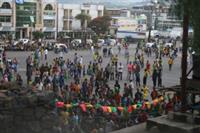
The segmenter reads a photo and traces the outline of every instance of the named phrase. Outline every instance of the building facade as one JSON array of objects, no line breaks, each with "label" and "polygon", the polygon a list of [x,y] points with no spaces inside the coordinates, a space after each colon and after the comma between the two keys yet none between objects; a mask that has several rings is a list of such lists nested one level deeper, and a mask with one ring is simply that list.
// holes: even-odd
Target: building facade
[{"label": "building facade", "polygon": [[155,1],[143,2],[137,4],[132,7],[131,14],[135,15],[135,14],[139,15],[140,14],[145,14],[147,17],[147,26],[152,29],[159,30],[164,30],[171,29],[174,27],[181,27],[181,24],[182,20],[180,20],[174,15],[172,15],[170,14],[171,6],[173,3],[173,1],[171,0],[159,0]]},{"label": "building facade", "polygon": [[75,4],[68,4],[59,0],[25,0],[21,3],[16,3],[16,0],[0,0],[0,35],[8,35],[12,34],[14,38],[27,38],[32,39],[32,33],[35,31],[41,31],[44,33],[45,39],[57,39],[59,33],[64,33],[73,37],[77,37],[83,32],[89,31],[87,27],[88,22],[85,22],[84,27],[81,24],[80,20],[76,19],[76,16],[81,13],[87,14],[93,19],[99,16],[103,16],[104,12],[104,5],[81,4],[83,5]]},{"label": "building facade", "polygon": [[16,13],[15,10],[16,12],[15,7],[15,2],[12,0],[1,0],[0,3],[0,36],[3,36],[12,35],[14,38],[15,34],[16,19],[15,16]]},{"label": "building facade", "polygon": [[42,30],[44,33],[46,39],[56,39],[57,37],[57,1],[55,0],[43,0],[42,3],[42,10],[41,8],[42,16],[42,28],[43,26]]},{"label": "building facade", "polygon": [[32,38],[32,32],[35,31],[36,15],[37,9],[36,4],[37,0],[24,0],[24,3],[19,4],[15,3],[16,5],[16,27],[15,32],[16,30],[16,38]]},{"label": "building facade", "polygon": [[97,17],[103,16],[104,12],[104,6],[102,5],[98,5],[84,4],[80,5],[76,4],[72,4],[58,3],[58,14],[57,19],[58,17],[58,33],[62,33],[71,37],[72,38],[81,38],[82,31],[83,32],[90,32],[87,28],[88,21],[84,22],[84,25],[81,25],[81,21],[77,19],[76,18],[77,15],[83,13],[81,14],[86,14],[90,16],[91,18],[91,20]]}]

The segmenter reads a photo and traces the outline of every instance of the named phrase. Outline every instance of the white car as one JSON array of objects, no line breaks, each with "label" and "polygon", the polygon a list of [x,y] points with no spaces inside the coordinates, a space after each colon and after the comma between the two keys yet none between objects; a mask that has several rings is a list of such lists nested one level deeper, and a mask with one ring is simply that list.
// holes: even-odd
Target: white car
[{"label": "white car", "polygon": [[58,49],[62,48],[66,48],[68,47],[64,44],[60,43],[56,43],[54,46],[54,48],[58,48]]},{"label": "white car", "polygon": [[179,28],[176,27],[172,29],[169,35],[171,38],[176,39],[181,38],[183,33],[183,32],[182,28],[177,27]]},{"label": "white car", "polygon": [[29,43],[29,39],[20,39],[19,42],[22,42],[24,44],[28,44]]},{"label": "white car", "polygon": [[92,45],[93,41],[92,39],[87,39],[86,42],[87,44]]},{"label": "white car", "polygon": [[110,39],[108,40],[110,45],[112,46],[116,45],[116,40],[114,39]]},{"label": "white car", "polygon": [[173,43],[165,43],[165,47],[172,47],[173,45]]},{"label": "white car", "polygon": [[100,47],[104,45],[105,43],[104,39],[98,39],[97,44],[98,47]]},{"label": "white car", "polygon": [[154,43],[149,42],[148,44],[147,42],[145,46],[148,48],[150,48],[154,46],[156,44]]}]

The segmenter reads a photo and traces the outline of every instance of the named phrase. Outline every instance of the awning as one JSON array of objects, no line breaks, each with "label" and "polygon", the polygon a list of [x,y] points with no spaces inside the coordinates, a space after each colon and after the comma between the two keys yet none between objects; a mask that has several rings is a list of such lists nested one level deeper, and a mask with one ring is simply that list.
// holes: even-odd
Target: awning
[{"label": "awning", "polygon": [[47,28],[43,28],[43,32],[55,32],[57,30],[55,28],[51,28],[45,27]]},{"label": "awning", "polygon": [[0,31],[9,32],[15,31],[13,27],[2,27],[1,26]]}]

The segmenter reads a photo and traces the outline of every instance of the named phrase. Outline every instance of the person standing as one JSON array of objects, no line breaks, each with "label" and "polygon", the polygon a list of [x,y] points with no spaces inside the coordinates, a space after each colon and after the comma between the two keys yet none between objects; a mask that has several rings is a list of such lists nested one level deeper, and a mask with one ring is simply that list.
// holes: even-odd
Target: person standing
[{"label": "person standing", "polygon": [[169,71],[171,71],[173,63],[173,60],[171,56],[168,61],[169,69]]},{"label": "person standing", "polygon": [[149,74],[152,72],[150,72],[151,70],[151,63],[150,65],[149,60],[147,60],[146,64],[146,68]]},{"label": "person standing", "polygon": [[121,62],[120,61],[118,68],[118,80],[122,80],[123,74],[123,66]]},{"label": "person standing", "polygon": [[91,49],[93,55],[94,53],[94,46],[92,44]]},{"label": "person standing", "polygon": [[152,75],[153,87],[156,87],[157,83],[158,73],[157,75],[157,71],[158,70],[154,69]]},{"label": "person standing", "polygon": [[162,65],[163,64],[159,63],[158,70],[158,87],[161,87],[162,85]]},{"label": "person standing", "polygon": [[3,71],[4,65],[2,59],[0,57],[0,79],[3,75]]},{"label": "person standing", "polygon": [[126,67],[128,67],[127,80],[130,80],[131,79],[132,69],[133,69],[132,62],[129,62],[128,66]]},{"label": "person standing", "polygon": [[148,74],[148,70],[146,68],[144,71],[143,81],[143,85],[146,86],[147,82]]},{"label": "person standing", "polygon": [[44,52],[45,56],[45,61],[47,61],[48,51],[46,48]]}]

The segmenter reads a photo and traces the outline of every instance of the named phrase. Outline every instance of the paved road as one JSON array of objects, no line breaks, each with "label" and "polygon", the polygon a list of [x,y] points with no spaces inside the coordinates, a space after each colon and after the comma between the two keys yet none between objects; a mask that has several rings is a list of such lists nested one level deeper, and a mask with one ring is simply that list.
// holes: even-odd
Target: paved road
[{"label": "paved road", "polygon": [[[180,80],[181,64],[181,56],[179,53],[179,56],[175,59],[174,64],[171,71],[168,70],[168,63],[167,65],[168,58],[163,58],[163,86],[167,87],[179,84]],[[26,63],[25,61],[29,54],[30,56],[31,52],[7,52],[7,56],[10,58],[12,58],[17,57],[17,58],[19,62],[19,73],[22,74],[24,81],[26,81],[25,72]],[[66,54],[64,54],[64,58],[67,59],[72,59],[76,51],[80,57],[82,54],[83,58],[83,62],[84,64],[88,64],[91,60],[92,62],[92,52],[89,50],[81,50],[77,51],[74,50],[70,51]],[[119,61],[120,62],[122,62],[124,66],[123,82],[122,80],[120,83],[123,88],[123,83],[129,81],[126,81],[127,68],[126,67],[126,60],[124,57],[124,51],[123,49],[119,55],[118,53]],[[135,46],[133,43],[129,48],[130,56],[130,60],[134,60]],[[51,50],[48,54],[48,62],[52,62],[53,58],[58,57],[59,57],[59,54],[56,54],[52,51]],[[105,67],[109,61],[111,59],[109,58],[104,58],[103,61],[102,66]],[[151,90],[152,88],[152,82],[151,77],[149,77],[147,85],[148,85]],[[155,57],[150,57],[148,59],[145,55],[145,63],[147,59],[148,60],[152,63],[154,61]],[[114,47],[114,53],[118,54],[117,53],[117,47]],[[143,74],[143,68],[142,70],[141,76],[141,80],[142,82]],[[114,83],[114,81],[111,81],[109,84],[112,86]],[[101,54],[103,53],[101,52],[103,51],[99,50]]]}]

